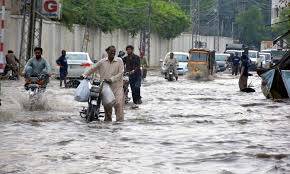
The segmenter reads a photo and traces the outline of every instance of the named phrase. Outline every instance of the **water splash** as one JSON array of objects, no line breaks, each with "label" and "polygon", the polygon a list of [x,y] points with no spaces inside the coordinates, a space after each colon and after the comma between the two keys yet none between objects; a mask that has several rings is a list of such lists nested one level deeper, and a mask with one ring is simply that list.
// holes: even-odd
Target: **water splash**
[{"label": "water splash", "polygon": [[44,92],[40,92],[42,93],[38,93],[31,95],[32,94],[28,94],[22,97],[20,101],[21,104],[23,109],[26,111],[47,111],[51,109],[48,103],[48,100]]}]

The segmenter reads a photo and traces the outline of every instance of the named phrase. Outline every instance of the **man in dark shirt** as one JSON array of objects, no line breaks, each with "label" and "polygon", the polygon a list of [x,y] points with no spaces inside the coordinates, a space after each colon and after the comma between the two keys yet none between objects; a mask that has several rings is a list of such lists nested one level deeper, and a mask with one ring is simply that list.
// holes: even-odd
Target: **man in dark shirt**
[{"label": "man in dark shirt", "polygon": [[60,74],[60,87],[62,87],[62,81],[64,81],[65,88],[66,86],[66,79],[68,71],[68,67],[66,55],[66,51],[64,50],[62,50],[62,55],[58,58],[56,62],[58,66],[60,66],[59,72]]},{"label": "man in dark shirt", "polygon": [[236,51],[235,55],[232,60],[233,63],[232,74],[233,75],[237,76],[239,68],[240,62],[240,57],[239,57],[237,52]]},{"label": "man in dark shirt", "polygon": [[140,61],[140,57],[136,55],[133,53],[134,49],[135,48],[131,45],[126,46],[127,56],[123,58],[123,59],[125,66],[125,72],[128,72],[129,74],[129,81],[132,92],[132,96],[134,104],[141,104],[142,102],[140,94],[141,80],[141,76]]},{"label": "man in dark shirt", "polygon": [[249,86],[247,84],[249,74],[249,70],[250,62],[248,57],[246,53],[243,53],[242,57],[241,58],[242,63],[241,68],[241,72],[239,82],[239,87],[241,91]]}]

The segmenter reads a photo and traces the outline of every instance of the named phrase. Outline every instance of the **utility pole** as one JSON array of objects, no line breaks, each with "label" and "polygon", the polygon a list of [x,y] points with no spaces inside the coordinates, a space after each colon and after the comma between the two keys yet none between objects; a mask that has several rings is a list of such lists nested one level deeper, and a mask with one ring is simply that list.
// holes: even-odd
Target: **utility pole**
[{"label": "utility pole", "polygon": [[29,0],[23,2],[23,14],[21,32],[21,40],[19,56],[21,66],[20,69],[24,65],[26,61],[27,61],[32,57],[32,53],[33,47],[37,46],[41,47],[42,27],[42,18],[39,12],[40,6],[41,6],[40,1],[34,0],[27,1]]},{"label": "utility pole", "polygon": [[191,1],[192,5],[191,3],[192,12],[191,10],[192,24],[192,48],[198,48],[199,46],[199,38],[198,38],[200,26],[199,9],[199,0],[193,0]]},{"label": "utility pole", "polygon": [[195,13],[195,2],[194,1],[196,0],[192,0],[191,3],[191,9],[190,14],[191,12],[192,27],[192,43],[191,47],[194,48],[195,46],[194,40],[195,26],[195,17],[194,19]]},{"label": "utility pole", "polygon": [[28,61],[31,56],[32,52],[32,47],[34,39],[35,22],[35,12],[36,2],[35,0],[31,0],[30,2],[31,4],[30,13],[29,11],[30,15],[29,22],[28,39],[27,46],[26,61]]},{"label": "utility pole", "polygon": [[217,0],[217,38],[218,36],[217,43],[217,49],[219,52],[220,46],[220,0]]},{"label": "utility pole", "polygon": [[151,24],[152,8],[152,0],[149,0],[148,3],[148,26],[146,36],[147,50],[147,54],[148,64],[150,67],[150,48],[151,44],[150,46],[151,42]]},{"label": "utility pole", "polygon": [[236,5],[236,0],[232,0],[232,8],[234,11],[233,10],[233,15],[231,19],[231,32],[233,42],[234,40],[234,33],[235,35],[234,31],[235,33],[234,26],[235,24],[234,23],[236,16],[235,18],[237,10],[236,7],[235,3]]},{"label": "utility pole", "polygon": [[[4,35],[5,19],[5,0],[1,0],[1,22],[2,26],[1,24],[0,35],[0,62],[1,60],[0,65],[0,73],[3,73],[4,69],[4,61],[3,61],[5,57],[4,54]],[[1,104],[1,98],[0,100],[0,106]],[[0,91],[1,93],[1,89],[0,87]]]},{"label": "utility pole", "polygon": [[200,2],[201,1],[197,0],[196,4],[197,6],[197,25],[196,38],[196,42],[197,48],[200,48]]},{"label": "utility pole", "polygon": [[82,46],[81,50],[84,52],[87,52],[89,43],[90,41],[90,31],[92,30],[90,30],[92,26],[92,22],[90,18],[89,17],[90,15],[89,14],[93,15],[97,15],[96,14],[94,7],[96,6],[96,1],[94,0],[90,0],[89,2],[89,6],[87,12],[87,17],[86,21],[84,34],[83,39]]}]

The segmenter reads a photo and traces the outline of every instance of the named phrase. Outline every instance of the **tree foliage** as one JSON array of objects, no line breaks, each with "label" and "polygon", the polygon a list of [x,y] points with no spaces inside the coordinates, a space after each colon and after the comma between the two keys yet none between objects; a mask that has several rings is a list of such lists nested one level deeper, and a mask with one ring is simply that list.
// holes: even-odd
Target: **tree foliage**
[{"label": "tree foliage", "polygon": [[265,38],[265,34],[267,31],[266,27],[263,22],[264,21],[261,9],[255,6],[252,6],[247,10],[239,14],[237,18],[236,19],[236,23],[238,24],[239,34],[239,40],[244,44],[255,46],[259,47],[261,41],[268,38]]},{"label": "tree foliage", "polygon": [[[288,7],[284,9],[283,10],[280,15],[279,18],[279,22],[278,20],[277,24],[274,24],[272,29],[273,29],[274,34],[275,32],[276,37],[280,35],[282,35],[288,31],[289,29],[290,31],[290,7]],[[287,36],[286,39],[287,42],[290,46],[290,36]]]},{"label": "tree foliage", "polygon": [[[141,30],[147,28],[149,19],[148,15],[149,7],[148,0],[90,0],[86,1],[76,0],[62,0],[62,17],[61,21],[67,26],[71,28],[72,24],[77,23],[75,24],[87,25],[91,27],[96,27],[100,29],[104,32],[111,32],[117,29],[124,29],[134,36]],[[161,36],[161,37],[169,39],[177,36],[188,28],[190,24],[190,18],[185,13],[177,4],[168,2],[161,0],[152,0],[152,4],[151,27],[151,31],[155,32]]]}]

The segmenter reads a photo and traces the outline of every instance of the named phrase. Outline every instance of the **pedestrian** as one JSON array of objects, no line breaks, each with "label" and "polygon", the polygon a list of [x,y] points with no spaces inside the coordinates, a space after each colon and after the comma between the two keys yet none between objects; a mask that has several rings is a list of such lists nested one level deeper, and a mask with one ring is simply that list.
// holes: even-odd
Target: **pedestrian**
[{"label": "pedestrian", "polygon": [[232,60],[233,63],[232,74],[233,75],[237,76],[239,70],[240,60],[242,58],[239,57],[237,52],[235,52],[235,55]]},{"label": "pedestrian", "polygon": [[232,53],[230,53],[230,55],[227,60],[226,63],[227,63],[227,67],[225,68],[228,68],[230,71],[233,67],[233,60],[234,54]]},{"label": "pedestrian", "polygon": [[[93,73],[98,71],[100,76],[100,79],[105,81],[108,82],[113,92],[116,99],[116,102],[114,106],[116,117],[116,121],[123,121],[124,119],[124,112],[123,107],[124,99],[123,82],[124,64],[121,58],[115,57],[116,51],[116,50],[115,46],[109,46],[107,49],[108,57],[102,59],[95,64],[91,69],[86,72],[83,76],[85,78],[93,74]],[[112,121],[112,107],[105,107],[104,105],[105,115],[105,121]]]},{"label": "pedestrian", "polygon": [[142,80],[144,81],[146,79],[147,73],[148,64],[145,56],[143,51],[141,51],[140,56],[140,62],[142,70]]},{"label": "pedestrian", "polygon": [[58,58],[56,62],[57,64],[60,68],[59,67],[60,83],[60,87],[62,87],[62,82],[64,81],[65,88],[66,86],[67,88],[67,83],[66,79],[67,81],[68,69],[68,65],[66,55],[66,51],[64,50],[61,51],[61,56]]},{"label": "pedestrian", "polygon": [[12,72],[12,77],[17,79],[19,78],[18,69],[18,64],[20,64],[19,60],[18,60],[14,54],[15,53],[11,50],[8,50],[7,56],[6,54],[5,56],[6,60],[6,64],[3,75],[6,76],[9,71],[11,70]]},{"label": "pedestrian", "polygon": [[129,74],[129,81],[132,93],[133,103],[136,105],[132,107],[136,107],[137,104],[142,104],[141,95],[140,96],[141,80],[141,76],[140,61],[140,57],[134,54],[134,48],[132,45],[128,45],[126,48],[127,56],[123,59],[125,66],[125,72],[128,72]]},{"label": "pedestrian", "polygon": [[241,91],[249,86],[247,84],[249,74],[249,70],[250,62],[248,57],[246,53],[243,53],[242,57],[241,58],[242,63],[241,66],[241,72],[239,80],[239,87]]}]

